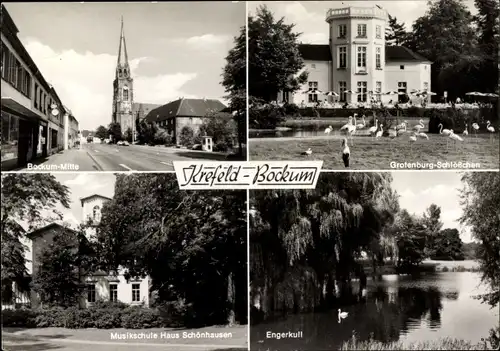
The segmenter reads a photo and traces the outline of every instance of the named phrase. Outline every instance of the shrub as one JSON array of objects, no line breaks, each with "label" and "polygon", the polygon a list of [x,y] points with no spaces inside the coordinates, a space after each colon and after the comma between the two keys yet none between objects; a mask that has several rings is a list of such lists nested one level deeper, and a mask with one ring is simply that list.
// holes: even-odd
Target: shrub
[{"label": "shrub", "polygon": [[102,329],[121,328],[121,322],[122,314],[125,309],[117,307],[113,308],[109,308],[99,309],[93,308],[89,309],[90,313],[91,313],[90,318],[93,322],[96,328]]},{"label": "shrub", "polygon": [[122,328],[137,329],[148,328],[161,327],[163,323],[160,314],[157,310],[143,308],[133,306],[135,307],[130,307],[124,310],[121,319]]},{"label": "shrub", "polygon": [[53,307],[49,308],[44,308],[36,311],[37,314],[35,320],[36,326],[41,328],[46,327],[65,327],[65,322],[66,310],[61,307]]},{"label": "shrub", "polygon": [[32,310],[26,309],[12,310],[6,309],[2,311],[2,327],[22,327],[27,328],[36,327],[36,313]]},{"label": "shrub", "polygon": [[177,301],[171,301],[161,304],[158,308],[160,314],[165,323],[172,327],[179,327],[184,325],[186,315],[188,306],[186,305],[184,300],[180,299]]},{"label": "shrub", "polygon": [[214,145],[213,151],[218,152],[227,152],[229,148],[226,142],[219,142]]},{"label": "shrub", "polygon": [[299,107],[295,104],[293,104],[285,103],[283,107],[286,115],[289,116],[295,117],[300,116],[300,111]]},{"label": "shrub", "polygon": [[162,129],[158,129],[156,132],[154,136],[154,144],[160,145],[164,145],[169,146],[173,144],[173,140],[172,136],[167,133],[168,132]]},{"label": "shrub", "polygon": [[179,137],[178,144],[182,145],[183,146],[190,147],[194,144],[195,138],[194,132],[192,128],[188,126],[184,126],[181,130]]},{"label": "shrub", "polygon": [[263,105],[252,106],[249,110],[249,124],[251,128],[260,129],[273,129],[282,122],[284,121],[286,114],[284,108],[277,105],[271,104],[267,104]]}]

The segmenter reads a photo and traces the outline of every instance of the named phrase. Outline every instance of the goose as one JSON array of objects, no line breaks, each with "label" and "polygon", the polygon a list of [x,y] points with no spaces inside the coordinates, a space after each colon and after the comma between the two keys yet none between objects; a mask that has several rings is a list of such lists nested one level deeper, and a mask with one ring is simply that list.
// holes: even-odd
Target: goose
[{"label": "goose", "polygon": [[372,138],[378,129],[378,119],[375,120],[375,125],[370,128],[369,128],[368,132],[372,135]]},{"label": "goose", "polygon": [[341,320],[342,319],[343,319],[347,318],[348,314],[348,312],[341,312],[341,309],[338,309],[338,321],[340,324]]},{"label": "goose", "polygon": [[377,139],[381,137],[383,134],[383,124],[380,124],[380,130],[376,132],[375,138]]},{"label": "goose", "polygon": [[302,152],[302,155],[306,155],[308,156],[312,154],[312,149],[310,148],[309,147],[306,151]]},{"label": "goose", "polygon": [[350,150],[348,146],[347,140],[345,137],[342,142],[342,158],[344,163],[344,167],[349,168],[350,154]]}]

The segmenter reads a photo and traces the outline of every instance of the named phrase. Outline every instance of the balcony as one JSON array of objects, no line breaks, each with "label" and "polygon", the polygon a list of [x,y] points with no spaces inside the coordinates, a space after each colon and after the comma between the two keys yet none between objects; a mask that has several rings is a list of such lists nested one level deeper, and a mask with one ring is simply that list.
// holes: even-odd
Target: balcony
[{"label": "balcony", "polygon": [[388,15],[386,10],[380,9],[376,7],[350,7],[344,8],[332,9],[328,10],[326,16],[326,22],[330,22],[336,19],[353,18],[377,18],[386,21],[388,20]]}]

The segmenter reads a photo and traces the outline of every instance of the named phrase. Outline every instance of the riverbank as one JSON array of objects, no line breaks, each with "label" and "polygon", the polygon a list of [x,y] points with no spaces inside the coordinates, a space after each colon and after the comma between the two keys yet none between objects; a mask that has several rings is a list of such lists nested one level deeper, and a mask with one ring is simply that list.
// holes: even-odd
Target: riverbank
[{"label": "riverbank", "polygon": [[404,343],[400,341],[394,342],[384,343],[372,340],[368,341],[357,341],[354,337],[353,339],[342,344],[340,350],[348,351],[353,350],[368,350],[373,351],[378,350],[382,351],[383,350],[494,350],[488,347],[484,342],[475,344],[464,340],[458,339],[446,338],[435,341],[425,341],[409,343]]},{"label": "riverbank", "polygon": [[[480,268],[478,262],[471,260],[456,261],[426,260],[416,267],[415,271],[420,273],[443,272],[479,272]],[[392,262],[387,262],[383,266],[377,267],[377,273],[379,274],[386,275],[397,274],[396,265]],[[362,264],[367,275],[371,275],[373,272],[373,268],[370,261],[361,261]]]}]

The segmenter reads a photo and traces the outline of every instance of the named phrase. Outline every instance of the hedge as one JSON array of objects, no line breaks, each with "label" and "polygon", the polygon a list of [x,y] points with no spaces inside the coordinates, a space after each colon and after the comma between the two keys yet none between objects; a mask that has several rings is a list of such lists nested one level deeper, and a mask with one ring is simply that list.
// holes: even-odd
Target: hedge
[{"label": "hedge", "polygon": [[140,306],[129,306],[124,304],[108,303],[100,303],[86,309],[81,309],[74,307],[68,308],[54,307],[32,310],[28,309],[8,310],[2,310],[2,317],[3,327],[20,327],[27,328],[62,327],[74,329],[89,328],[107,329],[116,328],[138,329],[168,327],[177,327],[183,324],[182,319],[185,315],[182,306],[176,308],[177,315],[167,316],[158,309],[148,308],[144,308]]}]

